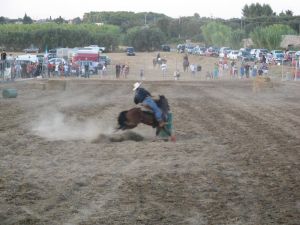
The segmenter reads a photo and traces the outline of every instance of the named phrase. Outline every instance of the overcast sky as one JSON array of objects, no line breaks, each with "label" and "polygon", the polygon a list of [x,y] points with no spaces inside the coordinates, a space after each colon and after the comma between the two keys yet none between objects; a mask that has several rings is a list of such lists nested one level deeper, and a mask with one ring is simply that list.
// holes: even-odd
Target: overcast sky
[{"label": "overcast sky", "polygon": [[144,12],[151,12],[162,13],[168,16],[175,18],[182,16],[193,16],[196,12],[202,17],[215,17],[227,19],[232,18],[240,18],[242,9],[244,5],[258,2],[261,4],[269,4],[274,11],[278,14],[282,11],[289,10],[293,11],[294,15],[300,15],[300,4],[295,0],[266,0],[262,1],[256,0],[209,0],[205,1],[197,0],[185,0],[181,1],[169,0],[80,0],[82,1],[74,0],[1,0],[0,7],[0,16],[11,18],[23,18],[25,13],[33,19],[41,19],[50,17],[55,18],[61,16],[65,19],[71,19],[77,17],[82,18],[84,13],[92,11],[121,11]]}]

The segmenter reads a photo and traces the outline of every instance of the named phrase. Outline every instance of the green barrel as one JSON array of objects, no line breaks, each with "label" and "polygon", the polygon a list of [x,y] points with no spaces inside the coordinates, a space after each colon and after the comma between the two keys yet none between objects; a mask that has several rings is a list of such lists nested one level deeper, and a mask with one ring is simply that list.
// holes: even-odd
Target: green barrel
[{"label": "green barrel", "polygon": [[4,89],[2,93],[3,98],[16,98],[18,94],[16,89]]},{"label": "green barrel", "polygon": [[[166,124],[165,128],[170,134],[172,134],[173,126],[173,117],[172,113],[169,112],[168,115],[167,126]],[[158,135],[158,136],[163,137],[169,137],[169,134],[163,130],[161,130]]]}]

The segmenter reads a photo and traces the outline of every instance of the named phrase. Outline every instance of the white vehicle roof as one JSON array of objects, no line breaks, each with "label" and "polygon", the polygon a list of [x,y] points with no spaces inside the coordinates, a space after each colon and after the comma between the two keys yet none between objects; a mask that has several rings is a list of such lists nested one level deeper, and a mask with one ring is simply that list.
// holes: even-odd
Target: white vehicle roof
[{"label": "white vehicle roof", "polygon": [[16,61],[27,61],[34,62],[38,62],[38,57],[35,55],[29,54],[25,54],[27,55],[20,55],[16,57]]},{"label": "white vehicle roof", "polygon": [[86,53],[91,54],[89,53],[94,53],[98,54],[99,52],[100,51],[93,48],[85,47],[86,48],[81,48],[76,51],[75,53]]}]

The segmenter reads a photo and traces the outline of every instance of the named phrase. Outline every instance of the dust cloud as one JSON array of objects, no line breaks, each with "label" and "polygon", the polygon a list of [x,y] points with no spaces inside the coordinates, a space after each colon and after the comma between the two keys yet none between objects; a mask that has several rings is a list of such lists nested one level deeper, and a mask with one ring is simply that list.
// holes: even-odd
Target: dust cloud
[{"label": "dust cloud", "polygon": [[94,118],[90,118],[85,120],[79,119],[74,116],[68,116],[58,111],[50,112],[50,116],[45,117],[41,116],[33,123],[32,130],[35,135],[51,140],[85,140],[90,141],[96,138],[102,134],[107,135],[113,133],[113,126],[107,122]]}]

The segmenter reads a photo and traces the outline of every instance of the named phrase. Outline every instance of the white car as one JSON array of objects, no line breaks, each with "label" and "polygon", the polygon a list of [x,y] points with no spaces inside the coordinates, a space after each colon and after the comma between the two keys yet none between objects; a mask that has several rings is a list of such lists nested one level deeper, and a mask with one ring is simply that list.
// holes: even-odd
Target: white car
[{"label": "white car", "polygon": [[227,47],[221,47],[220,50],[219,57],[223,58],[223,56],[224,58],[226,54],[227,55],[233,50],[231,48]]},{"label": "white car", "polygon": [[228,54],[228,58],[234,60],[236,60],[238,57],[239,51],[237,50],[233,50]]},{"label": "white car", "polygon": [[49,60],[48,63],[51,64],[56,64],[54,65],[59,64],[66,64],[67,63],[65,59],[61,58],[53,58]]}]

